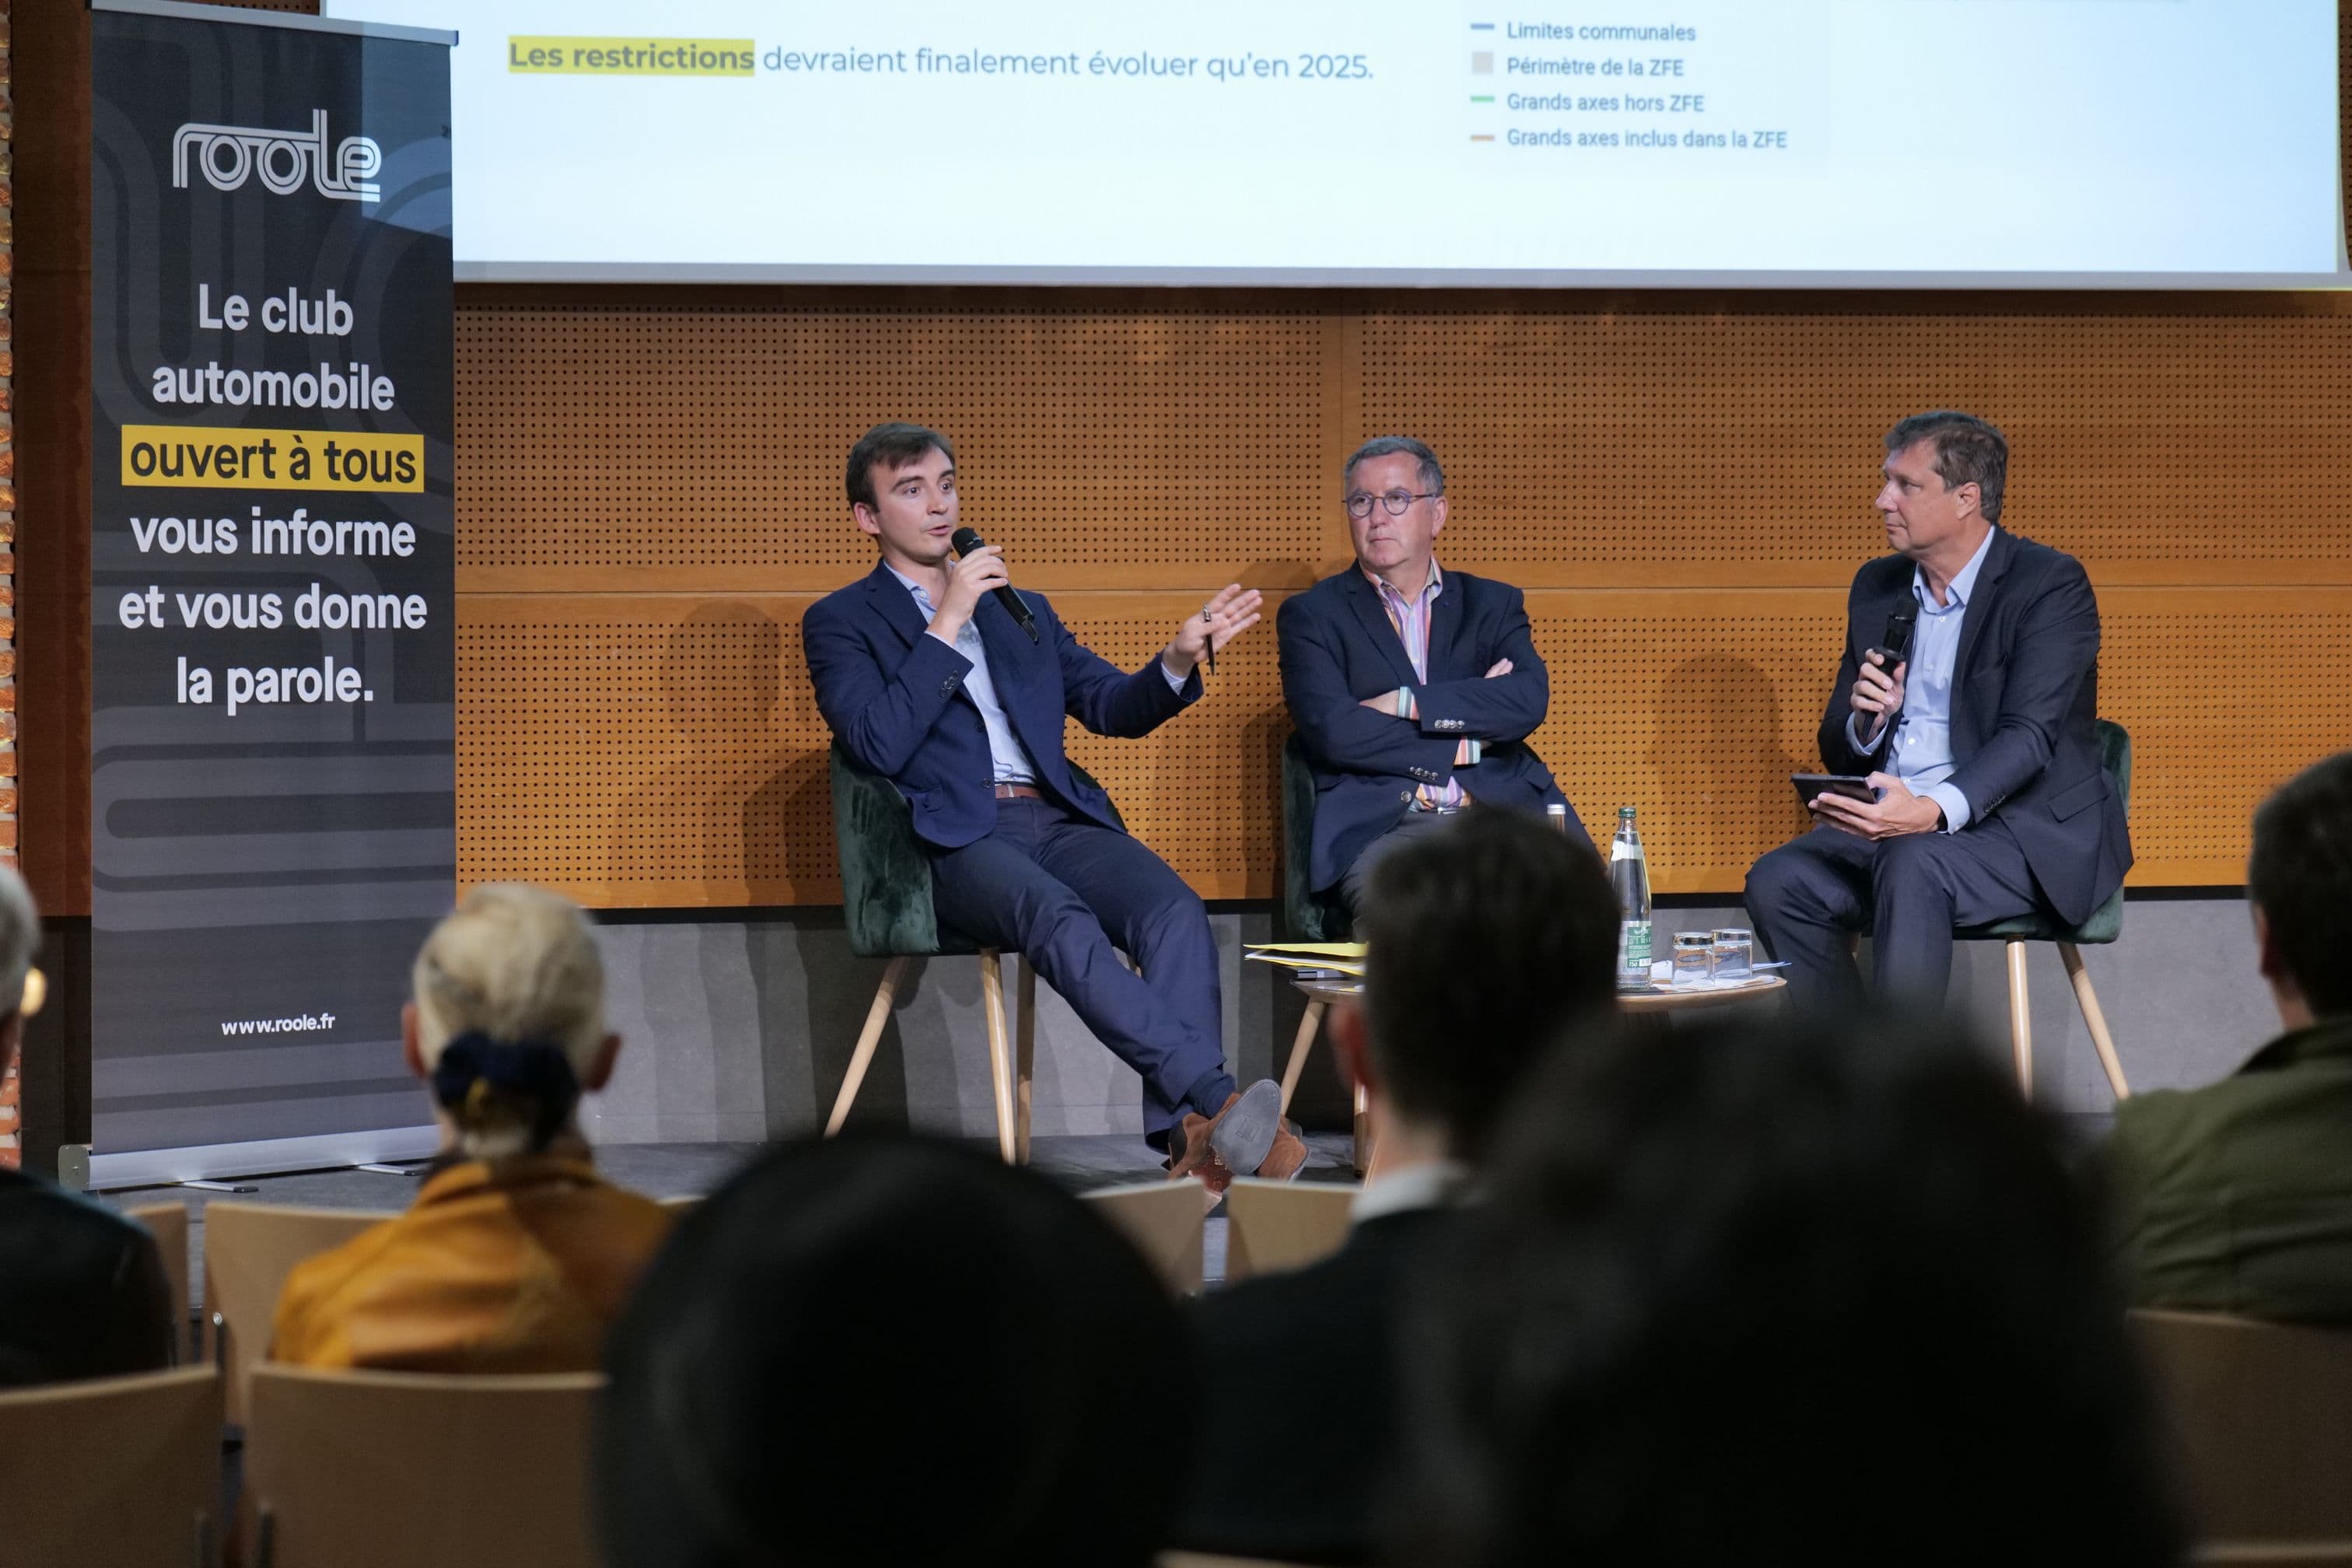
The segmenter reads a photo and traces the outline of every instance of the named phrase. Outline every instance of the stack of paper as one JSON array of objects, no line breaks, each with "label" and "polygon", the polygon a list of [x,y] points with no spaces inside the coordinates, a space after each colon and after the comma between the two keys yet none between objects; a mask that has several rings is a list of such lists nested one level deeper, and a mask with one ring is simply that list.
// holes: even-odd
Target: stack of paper
[{"label": "stack of paper", "polygon": [[1365,973],[1365,944],[1354,942],[1249,944],[1248,960],[1269,963],[1296,971],[1312,971],[1361,978]]}]

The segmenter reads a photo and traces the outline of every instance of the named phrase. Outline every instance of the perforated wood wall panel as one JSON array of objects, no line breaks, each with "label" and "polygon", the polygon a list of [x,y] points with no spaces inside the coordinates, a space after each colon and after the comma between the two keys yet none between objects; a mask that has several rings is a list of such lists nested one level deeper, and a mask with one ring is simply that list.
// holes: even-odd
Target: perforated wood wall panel
[{"label": "perforated wood wall panel", "polygon": [[1844,584],[1857,561],[1885,548],[1874,510],[1879,436],[1896,417],[1928,407],[1967,407],[1999,422],[2012,441],[2010,525],[2091,562],[2102,582],[2339,582],[2352,552],[2352,508],[2314,475],[2344,472],[2343,437],[2352,426],[2352,314],[2250,314],[2211,302],[2177,314],[2139,309],[2089,315],[1902,308],[1751,314],[1480,311],[1434,308],[1367,320],[1355,348],[1363,429],[1423,433],[1442,453],[1461,520],[1451,558],[1529,584]]},{"label": "perforated wood wall panel", "polygon": [[530,591],[736,587],[821,592],[871,566],[873,547],[846,520],[843,461],[854,439],[878,419],[908,416],[947,430],[966,458],[962,481],[970,521],[1021,544],[1032,581],[1120,587],[1189,582],[1261,553],[1271,540],[1313,541],[1321,494],[1299,484],[1300,460],[1322,438],[1323,325],[1299,311],[1013,310],[985,295],[948,303],[907,309],[787,308],[759,293],[730,308],[526,307],[461,311],[458,339],[467,366],[459,406],[460,569],[471,585]]},{"label": "perforated wood wall panel", "polygon": [[[1637,804],[1664,890],[1731,893],[1754,857],[1799,827],[1785,774],[1811,764],[1852,571],[1885,547],[1870,502],[1885,426],[1921,406],[1968,405],[2002,424],[2014,444],[2007,523],[2084,556],[2105,606],[2105,705],[2138,740],[2138,884],[2235,883],[2251,806],[2286,772],[2352,742],[2352,304],[2332,298],[1643,297],[887,291],[467,290],[460,300],[461,875],[532,877],[606,906],[728,905],[836,900],[823,747],[796,633],[801,607],[872,563],[840,498],[845,448],[876,418],[933,421],[957,438],[967,515],[1107,658],[1139,666],[1209,589],[1235,577],[1281,596],[1345,561],[1337,462],[1363,436],[1404,429],[1430,437],[1447,462],[1454,511],[1442,558],[1528,585],[1555,695],[1538,742],[1590,823]],[[1208,897],[1269,897],[1278,885],[1276,759],[1285,732],[1270,626],[1228,653],[1211,700],[1143,742],[1071,740],[1143,836]],[[2300,676],[2291,696],[2259,671],[2291,658]]]}]

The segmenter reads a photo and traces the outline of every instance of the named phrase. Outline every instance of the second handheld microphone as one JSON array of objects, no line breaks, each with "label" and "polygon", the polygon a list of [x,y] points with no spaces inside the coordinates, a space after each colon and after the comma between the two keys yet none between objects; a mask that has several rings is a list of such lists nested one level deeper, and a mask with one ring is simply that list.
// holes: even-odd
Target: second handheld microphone
[{"label": "second handheld microphone", "polygon": [[[1034,616],[1018,594],[1009,584],[992,590],[997,601],[1026,633],[1033,643],[1040,640]],[[959,556],[968,556],[985,547],[985,542],[973,528],[966,526],[956,529],[950,542]]]},{"label": "second handheld microphone", "polygon": [[1891,677],[1895,668],[1906,661],[1909,655],[1917,612],[1915,603],[1906,602],[1889,612],[1882,643],[1869,651],[1883,655],[1883,669]]}]

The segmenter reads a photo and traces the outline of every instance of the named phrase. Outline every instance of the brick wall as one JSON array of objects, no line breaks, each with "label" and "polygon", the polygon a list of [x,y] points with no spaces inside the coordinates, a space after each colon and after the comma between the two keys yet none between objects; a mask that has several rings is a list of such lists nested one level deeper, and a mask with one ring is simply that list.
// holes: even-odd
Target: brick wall
[{"label": "brick wall", "polygon": [[[13,293],[13,130],[8,6],[0,0],[0,861],[15,867],[17,857],[14,574],[16,495],[13,416],[14,342],[11,328]],[[19,1083],[13,1061],[0,1079],[0,1167],[16,1167],[19,1159]]]}]

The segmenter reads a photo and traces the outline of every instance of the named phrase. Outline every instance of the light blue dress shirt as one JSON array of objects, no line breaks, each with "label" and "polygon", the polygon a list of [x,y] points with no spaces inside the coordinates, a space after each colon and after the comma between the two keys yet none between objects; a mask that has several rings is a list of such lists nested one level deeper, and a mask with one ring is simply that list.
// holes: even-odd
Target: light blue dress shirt
[{"label": "light blue dress shirt", "polygon": [[[951,646],[971,662],[972,668],[964,678],[963,688],[979,710],[989,742],[992,767],[992,782],[1000,784],[1034,784],[1038,776],[1034,763],[1017,738],[994,686],[982,634],[973,619],[967,619]],[[937,615],[937,607],[925,587],[885,562],[886,570],[909,592],[927,624]],[[1160,672],[1179,693],[1186,683],[1172,675],[1162,662]]]},{"label": "light blue dress shirt", "polygon": [[[1967,610],[1980,570],[1998,531],[1990,529],[1977,552],[1948,584],[1946,604],[1937,605],[1922,571],[1915,566],[1913,590],[1919,605],[1905,684],[1905,704],[1893,728],[1892,751],[1882,770],[1901,780],[1915,795],[1934,800],[1943,811],[1947,832],[1959,832],[1973,817],[1966,796],[1948,782],[1956,767],[1949,731],[1957,660]],[[1859,713],[1851,713],[1846,736],[1858,751],[1869,752],[1877,749],[1864,745],[1858,732]]]}]

